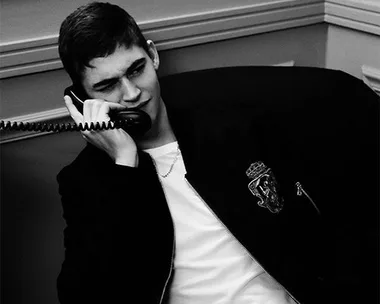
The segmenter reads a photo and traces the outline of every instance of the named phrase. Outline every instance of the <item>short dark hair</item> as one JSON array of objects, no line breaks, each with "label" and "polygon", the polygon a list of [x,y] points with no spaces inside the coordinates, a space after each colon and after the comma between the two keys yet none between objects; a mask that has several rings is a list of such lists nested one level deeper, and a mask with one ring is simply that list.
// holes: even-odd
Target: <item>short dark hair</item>
[{"label": "short dark hair", "polygon": [[80,84],[85,67],[90,67],[89,62],[96,57],[104,57],[113,53],[117,47],[122,46],[129,48],[134,45],[141,47],[148,53],[148,45],[141,31],[135,21],[125,10],[118,6],[108,3],[92,2],[78,8],[63,21],[60,28],[59,39],[59,54],[64,67],[74,84]]}]

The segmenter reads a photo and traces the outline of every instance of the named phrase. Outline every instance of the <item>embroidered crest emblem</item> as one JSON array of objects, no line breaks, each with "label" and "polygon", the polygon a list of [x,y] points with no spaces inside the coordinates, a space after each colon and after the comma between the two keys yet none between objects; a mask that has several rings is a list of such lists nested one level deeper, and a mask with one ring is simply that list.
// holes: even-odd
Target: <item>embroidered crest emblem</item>
[{"label": "embroidered crest emblem", "polygon": [[248,183],[248,187],[252,194],[259,199],[258,206],[266,208],[273,213],[278,213],[282,210],[283,206],[283,199],[278,195],[277,188],[277,183],[273,173],[271,169],[266,166],[263,162],[259,161],[254,163],[250,165],[246,172],[247,177],[252,180]]}]

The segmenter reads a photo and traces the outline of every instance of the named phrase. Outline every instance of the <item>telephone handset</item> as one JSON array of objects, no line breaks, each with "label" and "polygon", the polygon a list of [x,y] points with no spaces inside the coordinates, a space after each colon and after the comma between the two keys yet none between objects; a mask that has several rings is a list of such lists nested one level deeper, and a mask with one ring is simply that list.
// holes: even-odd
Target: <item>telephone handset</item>
[{"label": "telephone handset", "polygon": [[[137,136],[142,135],[150,129],[151,125],[151,120],[148,114],[141,110],[133,109],[128,109],[120,111],[110,111],[110,121],[101,123],[92,124],[79,124],[79,125],[67,123],[68,124],[54,124],[30,122],[20,122],[0,121],[0,130],[31,131],[52,132],[73,131],[96,130],[105,130],[119,128],[123,128],[126,132],[132,136]],[[77,87],[71,86],[65,89],[64,94],[70,96],[74,104],[81,113],[83,112],[83,100],[88,99],[84,91]]]},{"label": "telephone handset", "polygon": [[[101,124],[96,127],[96,125],[90,129],[111,129],[113,124],[117,128],[122,128],[132,136],[135,135],[142,135],[150,129],[151,125],[151,120],[148,114],[142,110],[134,109],[127,109],[119,111],[111,111],[109,114],[111,122]],[[64,94],[70,96],[74,104],[77,108],[79,112],[83,113],[83,108],[84,100],[88,98],[86,93],[80,88],[73,86],[71,86],[65,89]]]}]

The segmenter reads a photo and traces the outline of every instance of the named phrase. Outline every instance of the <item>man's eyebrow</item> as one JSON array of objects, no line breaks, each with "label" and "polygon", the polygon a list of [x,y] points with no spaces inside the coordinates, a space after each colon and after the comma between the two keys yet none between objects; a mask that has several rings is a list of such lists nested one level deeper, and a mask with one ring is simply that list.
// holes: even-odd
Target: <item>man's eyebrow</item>
[{"label": "man's eyebrow", "polygon": [[113,82],[117,80],[117,77],[112,77],[114,78],[109,78],[101,80],[100,82],[96,83],[92,86],[94,88],[92,89],[97,89],[103,86]]},{"label": "man's eyebrow", "polygon": [[[100,81],[101,82],[96,83],[92,86],[94,90],[95,89],[96,89],[103,86],[113,82],[117,80],[119,78],[117,77],[110,77],[112,78],[107,78]],[[147,58],[143,57],[134,61],[127,70],[127,74],[131,73],[134,69],[140,65],[145,63]]]},{"label": "man's eyebrow", "polygon": [[136,67],[140,66],[140,65],[145,63],[146,62],[146,58],[145,57],[141,57],[143,58],[140,58],[133,62],[129,68],[127,69],[127,73],[129,73],[134,70],[136,69]]}]

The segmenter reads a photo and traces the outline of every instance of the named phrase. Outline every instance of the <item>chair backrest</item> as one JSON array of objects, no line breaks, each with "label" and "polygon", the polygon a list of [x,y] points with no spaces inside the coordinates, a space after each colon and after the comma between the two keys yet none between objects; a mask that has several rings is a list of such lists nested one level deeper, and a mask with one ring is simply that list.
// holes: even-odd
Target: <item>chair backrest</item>
[{"label": "chair backrest", "polygon": [[[368,106],[373,107],[377,95],[360,80],[342,71],[308,67],[282,67],[260,66],[245,66],[243,67],[227,67],[187,72],[164,77],[160,80],[164,101],[171,104],[178,103],[182,106],[194,106],[194,104],[217,104],[222,100],[229,100],[232,106],[241,101],[254,102],[260,106],[267,107],[291,107],[295,100],[316,100],[320,105],[327,104],[339,106],[352,102],[364,107]],[[354,97],[366,97],[363,101]]]},{"label": "chair backrest", "polygon": [[173,109],[203,109],[209,114],[220,106],[230,108],[233,116],[234,110],[248,107],[254,110],[255,118],[261,117],[271,122],[264,127],[281,129],[285,126],[299,133],[299,137],[307,137],[313,134],[323,136],[328,136],[335,133],[340,136],[346,136],[348,142],[352,139],[359,142],[370,141],[374,147],[379,144],[379,115],[380,97],[361,80],[341,71],[318,68],[302,67],[283,67],[252,66],[248,67],[229,67],[187,72],[165,77],[160,80],[163,100]]}]

